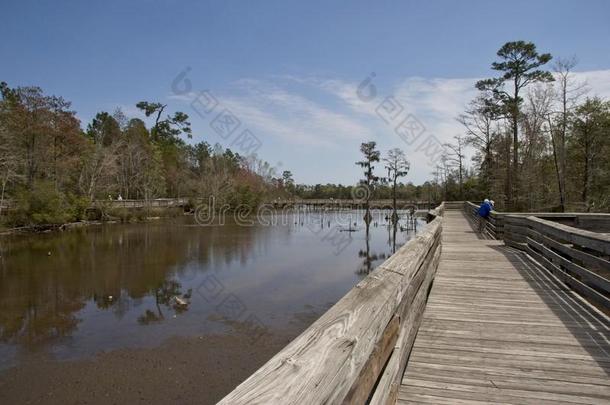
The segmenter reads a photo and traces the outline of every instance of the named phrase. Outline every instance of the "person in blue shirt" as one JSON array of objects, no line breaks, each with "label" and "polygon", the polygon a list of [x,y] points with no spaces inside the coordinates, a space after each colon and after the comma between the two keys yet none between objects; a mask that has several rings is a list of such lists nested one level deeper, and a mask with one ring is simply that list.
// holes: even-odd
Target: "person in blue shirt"
[{"label": "person in blue shirt", "polygon": [[479,223],[479,230],[478,228],[479,233],[481,233],[485,230],[487,221],[490,213],[492,211],[493,207],[489,199],[485,199],[483,203],[479,206],[478,212],[479,218],[480,216]]}]

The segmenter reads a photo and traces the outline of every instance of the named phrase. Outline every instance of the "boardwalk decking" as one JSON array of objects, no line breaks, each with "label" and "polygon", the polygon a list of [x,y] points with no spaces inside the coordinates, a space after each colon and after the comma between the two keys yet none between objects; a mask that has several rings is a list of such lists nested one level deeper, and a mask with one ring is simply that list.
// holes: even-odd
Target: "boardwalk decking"
[{"label": "boardwalk decking", "polygon": [[592,310],[564,286],[535,264],[523,253],[504,246],[502,241],[479,239],[462,211],[447,210],[444,217],[442,253],[440,263],[421,325],[398,393],[398,403],[443,403],[447,404],[488,403],[540,404],[545,403],[610,403],[610,322],[608,317]]}]

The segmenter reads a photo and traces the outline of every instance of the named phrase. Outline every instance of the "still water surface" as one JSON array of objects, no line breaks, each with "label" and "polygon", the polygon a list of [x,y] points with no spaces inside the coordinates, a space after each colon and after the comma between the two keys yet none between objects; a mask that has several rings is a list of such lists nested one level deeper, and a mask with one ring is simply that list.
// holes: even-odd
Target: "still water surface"
[{"label": "still water surface", "polygon": [[[136,224],[112,224],[86,227],[59,233],[13,236],[0,239],[0,370],[17,365],[29,356],[44,354],[60,360],[85,358],[100,352],[119,348],[154,347],[172,336],[192,336],[233,333],[237,330],[249,334],[253,345],[270,334],[290,328],[302,330],[336,302],[367,274],[415,234],[413,230],[396,229],[396,234],[384,218],[387,213],[377,211],[367,233],[361,211],[324,213],[287,213],[273,219],[274,225],[239,226],[229,217],[224,225],[199,226],[191,216]],[[420,221],[416,230],[421,230],[426,225]]]}]

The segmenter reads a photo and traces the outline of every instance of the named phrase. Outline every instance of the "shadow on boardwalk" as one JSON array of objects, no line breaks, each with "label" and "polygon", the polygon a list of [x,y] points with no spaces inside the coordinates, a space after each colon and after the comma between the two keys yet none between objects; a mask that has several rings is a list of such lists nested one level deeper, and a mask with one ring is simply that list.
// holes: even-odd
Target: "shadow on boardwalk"
[{"label": "shadow on boardwalk", "polygon": [[[491,246],[489,247],[505,256],[509,262],[513,263],[516,270],[538,295],[545,304],[549,308],[588,352],[603,370],[610,376],[610,322],[608,317],[601,313],[577,295],[567,286],[542,266],[525,253],[507,246]],[[466,216],[471,229],[476,234],[478,239],[487,240],[493,239],[487,234],[478,232],[478,224],[470,217]],[[549,343],[552,343],[553,337],[548,335]]]},{"label": "shadow on boardwalk", "polygon": [[[528,283],[541,299],[571,333],[590,354],[602,369],[610,376],[610,322],[608,318],[578,296],[567,286],[529,256],[512,248],[504,246],[497,246],[492,248],[503,254],[513,263],[515,268]],[[554,336],[548,336],[550,344]]]}]

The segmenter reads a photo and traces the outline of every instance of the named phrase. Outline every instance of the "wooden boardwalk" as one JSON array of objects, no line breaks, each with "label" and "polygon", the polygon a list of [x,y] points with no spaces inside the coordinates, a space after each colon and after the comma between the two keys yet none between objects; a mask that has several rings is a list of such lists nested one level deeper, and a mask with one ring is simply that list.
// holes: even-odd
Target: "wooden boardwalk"
[{"label": "wooden boardwalk", "polygon": [[610,403],[610,321],[607,317],[595,311],[522,253],[504,246],[502,241],[480,239],[462,211],[446,210],[442,235],[443,247],[439,266],[422,322],[398,394],[398,403],[443,403],[447,404],[488,403],[538,404],[545,403]]}]

